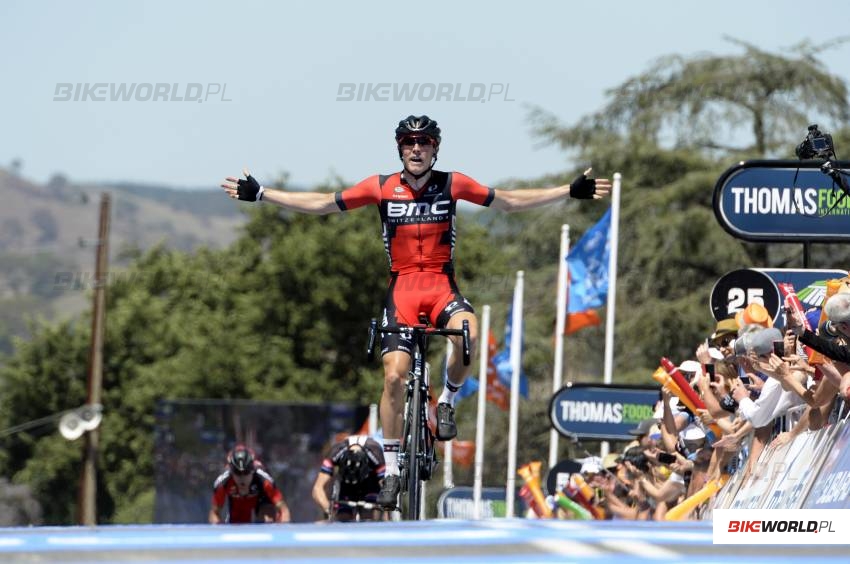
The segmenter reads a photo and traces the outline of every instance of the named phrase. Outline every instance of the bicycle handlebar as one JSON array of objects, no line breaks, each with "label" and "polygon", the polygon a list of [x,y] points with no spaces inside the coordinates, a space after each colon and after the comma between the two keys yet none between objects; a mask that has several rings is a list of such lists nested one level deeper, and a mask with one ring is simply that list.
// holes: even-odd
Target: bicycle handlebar
[{"label": "bicycle handlebar", "polygon": [[462,323],[462,329],[435,328],[424,325],[402,326],[384,326],[378,329],[377,324],[377,319],[374,318],[370,320],[369,333],[369,338],[367,348],[367,357],[370,361],[374,359],[374,353],[375,343],[378,331],[382,333],[401,334],[418,334],[448,336],[462,336],[462,343],[463,365],[469,366],[471,359],[469,321],[465,319]]},{"label": "bicycle handlebar", "polygon": [[361,508],[367,510],[384,509],[376,503],[371,502],[342,500],[338,500],[334,503],[338,506],[345,506],[353,508]]}]

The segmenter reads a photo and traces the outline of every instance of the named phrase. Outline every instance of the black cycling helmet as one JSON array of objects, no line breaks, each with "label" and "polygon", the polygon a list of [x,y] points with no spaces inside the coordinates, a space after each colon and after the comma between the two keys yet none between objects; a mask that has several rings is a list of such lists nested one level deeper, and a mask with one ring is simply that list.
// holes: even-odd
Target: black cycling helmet
[{"label": "black cycling helmet", "polygon": [[356,485],[364,481],[368,476],[370,472],[369,461],[366,451],[362,448],[353,449],[349,447],[342,456],[339,463],[340,472],[340,476],[343,483],[350,486]]},{"label": "black cycling helmet", "polygon": [[412,135],[423,135],[429,137],[434,140],[434,153],[430,165],[426,171],[418,175],[408,172],[413,178],[418,179],[429,173],[436,162],[441,140],[441,131],[436,121],[430,119],[427,115],[417,116],[411,115],[400,121],[395,131],[395,136],[400,160],[403,158],[402,138]]},{"label": "black cycling helmet", "polygon": [[400,121],[395,131],[396,142],[400,143],[401,139],[409,135],[425,135],[435,140],[437,148],[441,141],[441,131],[436,121],[430,119],[427,115],[417,116],[411,115]]},{"label": "black cycling helmet", "polygon": [[247,474],[255,469],[255,456],[251,450],[243,445],[237,445],[228,455],[227,462],[232,472],[241,475]]}]

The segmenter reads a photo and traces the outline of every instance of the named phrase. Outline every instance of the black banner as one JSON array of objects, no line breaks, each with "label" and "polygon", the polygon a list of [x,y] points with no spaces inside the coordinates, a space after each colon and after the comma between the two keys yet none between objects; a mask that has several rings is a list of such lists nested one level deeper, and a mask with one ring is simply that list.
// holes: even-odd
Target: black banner
[{"label": "black banner", "polygon": [[155,478],[156,494],[154,523],[203,523],[207,521],[214,480],[225,468],[226,453],[239,441],[254,449],[282,492],[290,509],[293,522],[313,522],[322,516],[311,497],[311,490],[323,457],[336,439],[359,430],[368,417],[368,408],[346,404],[287,404],[232,400],[163,401],[158,404],[155,432]]}]

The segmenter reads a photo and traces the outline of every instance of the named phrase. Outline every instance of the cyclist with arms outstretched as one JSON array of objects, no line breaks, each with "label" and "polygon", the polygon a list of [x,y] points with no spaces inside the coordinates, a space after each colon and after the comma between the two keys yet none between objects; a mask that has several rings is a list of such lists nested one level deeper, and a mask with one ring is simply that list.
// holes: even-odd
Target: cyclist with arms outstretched
[{"label": "cyclist with arms outstretched", "polygon": [[[564,199],[598,199],[610,193],[611,185],[608,179],[588,179],[589,169],[570,184],[551,188],[500,190],[484,186],[462,173],[433,170],[441,142],[441,131],[436,122],[423,115],[408,117],[400,121],[395,131],[398,153],[403,165],[402,171],[386,175],[374,175],[338,193],[294,192],[264,188],[244,169],[244,178],[227,177],[222,186],[233,199],[268,202],[297,212],[325,214],[347,211],[368,205],[377,205],[381,218],[384,243],[391,275],[383,313],[383,325],[414,325],[419,323],[419,313],[424,312],[432,325],[442,328],[460,329],[464,320],[469,322],[470,346],[474,352],[477,335],[477,321],[472,305],[461,295],[454,278],[455,219],[457,202],[463,200],[505,211],[520,211],[555,203]],[[380,413],[383,431],[386,475],[377,503],[388,508],[395,507],[400,489],[398,454],[403,426],[404,388],[411,361],[412,342],[399,334],[383,334],[381,344],[384,373],[384,386],[380,404]],[[454,351],[448,361],[446,384],[438,400],[436,433],[439,440],[452,440],[457,433],[454,417],[454,396],[464,382],[467,369],[463,366],[461,337],[452,337]]]}]

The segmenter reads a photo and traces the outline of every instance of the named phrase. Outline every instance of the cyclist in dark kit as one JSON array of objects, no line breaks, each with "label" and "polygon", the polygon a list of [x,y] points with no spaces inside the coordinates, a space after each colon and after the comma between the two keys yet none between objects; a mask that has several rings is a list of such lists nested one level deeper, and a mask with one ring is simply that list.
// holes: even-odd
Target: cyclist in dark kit
[{"label": "cyclist in dark kit", "polygon": [[[381,487],[381,481],[384,477],[385,463],[382,447],[376,440],[364,435],[352,435],[332,446],[328,455],[323,461],[312,490],[312,498],[327,516],[333,508],[335,501],[375,503]],[[351,506],[340,504],[336,511],[335,520],[342,521],[353,520],[355,511]],[[377,515],[366,515],[375,520]]]},{"label": "cyclist in dark kit", "polygon": [[[425,312],[431,324],[438,328],[460,329],[464,320],[469,322],[471,350],[475,350],[477,322],[473,307],[463,296],[455,283],[453,261],[456,236],[456,207],[459,199],[509,212],[550,205],[565,199],[599,199],[611,193],[610,180],[589,178],[590,168],[569,184],[555,187],[503,190],[485,186],[460,172],[447,172],[434,169],[442,139],[438,123],[427,116],[410,116],[400,121],[395,130],[395,141],[403,167],[400,172],[372,176],[338,193],[294,192],[265,188],[245,169],[243,178],[227,177],[222,186],[231,198],[248,201],[262,201],[295,211],[314,214],[338,213],[374,204],[380,213],[384,243],[389,262],[390,280],[383,313],[383,325],[413,325],[419,323],[419,312]],[[389,508],[394,506],[400,489],[398,454],[403,426],[404,388],[411,361],[412,342],[403,335],[383,334],[381,344],[384,373],[384,386],[380,404],[386,466],[386,475],[378,503]],[[466,371],[462,361],[461,337],[452,337],[454,351],[447,363],[447,382],[437,402],[437,439],[446,441],[453,439],[457,433],[454,415],[455,394],[464,383]]]}]

